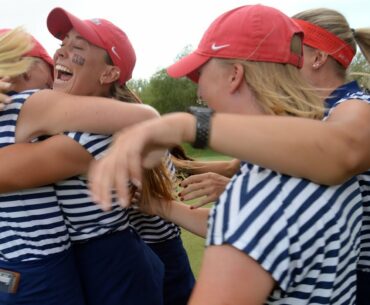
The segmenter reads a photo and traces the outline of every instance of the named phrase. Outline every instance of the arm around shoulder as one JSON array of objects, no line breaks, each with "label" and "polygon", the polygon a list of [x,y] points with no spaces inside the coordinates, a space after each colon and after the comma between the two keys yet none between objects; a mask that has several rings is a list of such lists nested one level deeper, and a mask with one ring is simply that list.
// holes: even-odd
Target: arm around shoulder
[{"label": "arm around shoulder", "polygon": [[160,116],[155,109],[147,105],[122,102],[114,99],[108,98],[88,96],[76,96],[52,90],[40,90],[29,97],[22,108],[17,122],[16,137],[16,142],[24,142],[41,135],[53,135],[65,131],[76,131],[87,132],[110,135],[121,129],[142,121]]}]

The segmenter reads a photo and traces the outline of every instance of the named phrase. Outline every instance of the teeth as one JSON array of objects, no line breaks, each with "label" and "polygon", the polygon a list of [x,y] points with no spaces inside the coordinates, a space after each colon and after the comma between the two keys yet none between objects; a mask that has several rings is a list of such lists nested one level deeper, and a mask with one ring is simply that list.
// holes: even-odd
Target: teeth
[{"label": "teeth", "polygon": [[55,68],[57,71],[61,71],[72,74],[72,71],[66,67],[59,64],[58,63],[55,67]]}]

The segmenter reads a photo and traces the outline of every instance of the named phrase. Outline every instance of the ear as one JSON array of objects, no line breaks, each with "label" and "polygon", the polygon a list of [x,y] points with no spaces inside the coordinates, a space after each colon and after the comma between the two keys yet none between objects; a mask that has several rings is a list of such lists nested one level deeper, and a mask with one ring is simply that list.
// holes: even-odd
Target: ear
[{"label": "ear", "polygon": [[31,77],[31,71],[26,71],[28,72],[24,72],[21,76],[23,80],[27,82],[30,81]]},{"label": "ear", "polygon": [[327,53],[317,49],[314,52],[314,59],[312,64],[312,68],[315,70],[319,70],[327,61],[328,59],[328,55]]},{"label": "ear", "polygon": [[120,70],[117,66],[107,65],[100,77],[100,84],[111,84],[118,80],[120,76]]},{"label": "ear", "polygon": [[233,65],[230,77],[230,92],[233,93],[238,90],[243,83],[245,79],[245,69],[243,65],[239,63],[238,63],[233,64]]}]

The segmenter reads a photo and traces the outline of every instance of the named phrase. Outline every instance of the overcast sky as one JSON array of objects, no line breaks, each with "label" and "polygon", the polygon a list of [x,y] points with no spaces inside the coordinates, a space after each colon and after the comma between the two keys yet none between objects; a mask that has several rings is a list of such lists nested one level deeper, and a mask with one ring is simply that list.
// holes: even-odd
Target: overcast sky
[{"label": "overcast sky", "polygon": [[336,9],[345,15],[352,28],[370,27],[370,0],[262,0],[258,2],[247,0],[136,0],[129,1],[123,0],[1,0],[1,27],[10,28],[21,25],[38,39],[52,55],[59,45],[59,41],[54,38],[48,31],[46,27],[46,19],[49,12],[56,7],[61,7],[82,19],[87,19],[98,17],[107,19],[114,23],[127,33],[136,51],[137,61],[133,78],[148,78],[160,69],[166,67],[174,62],[177,55],[188,45],[196,47],[204,32],[213,20],[225,11],[242,5],[259,3],[276,7],[288,15],[292,15],[308,8],[326,7]]}]

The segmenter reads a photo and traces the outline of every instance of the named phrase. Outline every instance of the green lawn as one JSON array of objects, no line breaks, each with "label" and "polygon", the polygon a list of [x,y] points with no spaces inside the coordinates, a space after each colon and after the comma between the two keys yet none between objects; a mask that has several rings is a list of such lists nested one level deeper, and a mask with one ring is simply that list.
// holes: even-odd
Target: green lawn
[{"label": "green lawn", "polygon": [[[204,249],[205,240],[183,229],[182,230],[182,239],[186,250],[188,254],[192,269],[196,277],[198,276]],[[231,158],[220,154],[208,149],[204,150],[193,149],[190,145],[184,144],[183,146],[187,154],[192,157],[196,159],[207,160],[226,160]]]}]

